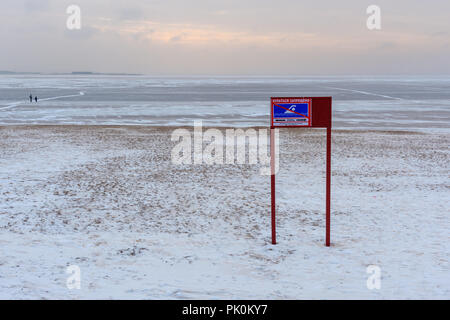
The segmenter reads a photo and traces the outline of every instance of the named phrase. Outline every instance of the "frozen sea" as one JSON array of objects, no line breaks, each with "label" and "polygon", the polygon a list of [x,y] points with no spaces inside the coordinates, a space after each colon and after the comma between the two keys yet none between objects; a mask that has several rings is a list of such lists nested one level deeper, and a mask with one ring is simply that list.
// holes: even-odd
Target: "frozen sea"
[{"label": "frozen sea", "polygon": [[[333,96],[334,127],[340,129],[387,129],[449,132],[450,124],[450,76],[413,76],[367,77],[361,76],[317,77],[169,77],[78,75],[1,75],[0,80],[0,125],[37,124],[80,124],[177,126],[192,125],[194,120],[202,120],[205,126],[225,126],[233,127],[266,126],[269,121],[269,101],[271,96]],[[39,98],[38,103],[30,103],[27,97],[31,94]]]}]

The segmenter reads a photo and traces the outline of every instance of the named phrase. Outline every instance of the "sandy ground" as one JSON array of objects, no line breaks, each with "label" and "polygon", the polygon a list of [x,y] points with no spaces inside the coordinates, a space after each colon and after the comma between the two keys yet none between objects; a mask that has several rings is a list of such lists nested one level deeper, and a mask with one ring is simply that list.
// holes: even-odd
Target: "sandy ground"
[{"label": "sandy ground", "polygon": [[[332,220],[332,248],[324,247],[325,138],[322,130],[281,130],[281,169],[277,177],[278,214],[278,246],[270,246],[270,179],[259,172],[260,165],[176,165],[171,162],[171,128],[83,126],[13,126],[0,128],[0,299],[98,299],[102,298],[147,299],[215,299],[234,298],[257,299],[353,298],[376,299],[409,298],[450,299],[449,189],[450,155],[449,150],[450,134],[376,131],[335,131],[333,141]],[[66,267],[77,265],[81,271],[81,289],[68,289]],[[381,289],[368,290],[368,265],[377,265],[381,271]]]}]

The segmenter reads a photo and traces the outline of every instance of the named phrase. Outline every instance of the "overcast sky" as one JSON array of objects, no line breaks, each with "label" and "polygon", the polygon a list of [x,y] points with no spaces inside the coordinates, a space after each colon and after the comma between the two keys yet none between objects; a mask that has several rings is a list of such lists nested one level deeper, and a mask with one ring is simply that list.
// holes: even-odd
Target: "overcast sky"
[{"label": "overcast sky", "polygon": [[[51,72],[91,71],[178,75],[204,74],[209,75],[273,75],[396,74],[450,74],[450,0],[369,0],[147,0],[69,0],[0,0],[0,70]],[[369,31],[366,26],[366,8],[374,3],[381,8],[381,30]],[[67,7],[74,4],[81,8],[82,29],[70,31],[66,28]]]}]

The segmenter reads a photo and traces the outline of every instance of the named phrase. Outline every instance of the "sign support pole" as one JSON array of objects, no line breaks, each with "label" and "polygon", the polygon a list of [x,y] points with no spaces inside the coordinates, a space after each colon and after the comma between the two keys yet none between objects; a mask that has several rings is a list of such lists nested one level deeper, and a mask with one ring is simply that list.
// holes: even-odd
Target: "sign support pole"
[{"label": "sign support pole", "polygon": [[271,171],[271,217],[272,239],[272,244],[275,245],[276,243],[276,215],[275,192],[275,160],[276,162],[275,155],[275,129],[271,127],[270,134],[270,139]]},{"label": "sign support pole", "polygon": [[271,165],[271,220],[272,244],[276,245],[276,204],[275,183],[276,169],[277,165],[275,157],[275,130],[280,127],[285,128],[307,128],[322,128],[327,130],[326,137],[326,212],[325,244],[327,248],[331,246],[331,161],[332,127],[332,97],[271,97],[270,145]]},{"label": "sign support pole", "polygon": [[330,212],[331,200],[331,194],[330,196],[331,190],[331,128],[329,125],[327,128],[327,135],[326,168],[326,246],[329,247],[330,245],[330,220],[331,216]]}]

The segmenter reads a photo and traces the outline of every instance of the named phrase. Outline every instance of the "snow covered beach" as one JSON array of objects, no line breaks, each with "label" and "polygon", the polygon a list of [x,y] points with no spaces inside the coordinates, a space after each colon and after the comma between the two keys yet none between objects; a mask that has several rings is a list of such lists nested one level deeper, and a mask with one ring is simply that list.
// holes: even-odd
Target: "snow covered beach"
[{"label": "snow covered beach", "polygon": [[[270,186],[268,177],[260,175],[258,165],[176,165],[171,162],[171,133],[175,128],[119,126],[7,126],[0,129],[0,299],[71,299],[75,298],[174,299],[266,299],[345,298],[391,299],[395,298],[450,299],[449,190],[450,155],[448,150],[450,134],[382,131],[335,130],[333,144],[332,217],[332,248],[324,248],[324,133],[320,130],[281,130],[280,170],[277,179],[279,245],[270,246]],[[68,289],[66,267],[77,265],[81,271],[81,289]],[[368,265],[377,265],[381,271],[381,289],[368,290]]]}]

